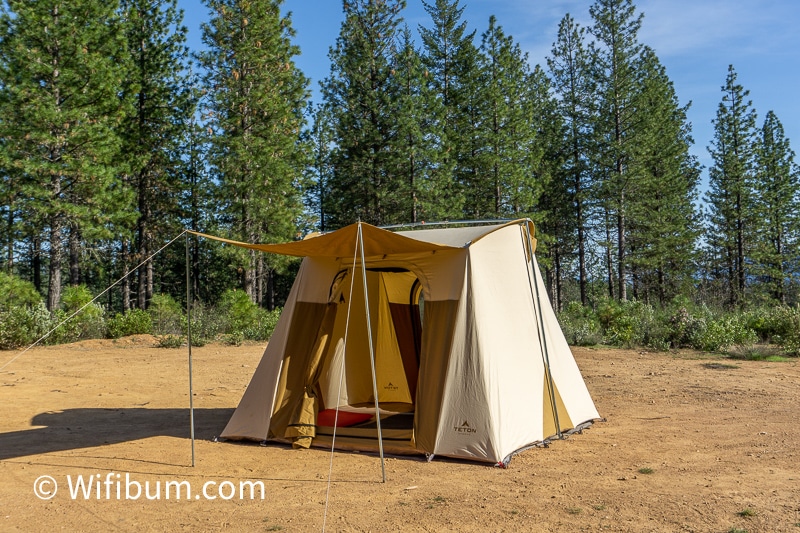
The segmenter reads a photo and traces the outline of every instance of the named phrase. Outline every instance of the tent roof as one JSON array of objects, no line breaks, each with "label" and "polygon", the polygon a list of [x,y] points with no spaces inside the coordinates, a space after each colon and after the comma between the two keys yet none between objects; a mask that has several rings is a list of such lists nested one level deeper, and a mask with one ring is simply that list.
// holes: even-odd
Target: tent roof
[{"label": "tent roof", "polygon": [[[369,257],[380,255],[412,254],[464,248],[486,235],[510,224],[521,224],[522,219],[497,225],[454,228],[420,229],[400,232],[394,232],[364,223],[360,223],[364,245],[364,256]],[[197,235],[221,241],[229,244],[265,252],[302,257],[326,257],[330,258],[347,257],[354,255],[357,241],[359,222],[328,233],[311,235],[300,241],[277,244],[267,244],[245,243],[192,231],[187,232]],[[528,222],[533,236],[533,223]]]}]

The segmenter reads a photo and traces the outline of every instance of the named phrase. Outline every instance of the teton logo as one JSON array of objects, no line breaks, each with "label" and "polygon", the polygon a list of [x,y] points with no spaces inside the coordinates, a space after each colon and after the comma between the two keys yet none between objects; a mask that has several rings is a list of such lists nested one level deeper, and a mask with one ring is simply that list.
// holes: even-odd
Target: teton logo
[{"label": "teton logo", "polygon": [[391,391],[396,391],[398,390],[398,386],[393,385],[390,381],[388,384],[384,386],[384,390]]},{"label": "teton logo", "polygon": [[453,426],[454,431],[459,434],[472,434],[476,433],[476,429],[472,428],[467,420],[466,420],[460,425]]}]

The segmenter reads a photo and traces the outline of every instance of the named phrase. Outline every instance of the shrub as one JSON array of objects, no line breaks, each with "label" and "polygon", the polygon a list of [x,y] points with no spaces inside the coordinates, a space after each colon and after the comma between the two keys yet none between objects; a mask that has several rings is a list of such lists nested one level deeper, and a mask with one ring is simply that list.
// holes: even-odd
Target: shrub
[{"label": "shrub", "polygon": [[179,348],[183,345],[184,341],[183,337],[176,335],[163,335],[158,338],[158,342],[157,347],[164,348]]},{"label": "shrub", "polygon": [[277,308],[272,311],[268,311],[264,309],[259,308],[257,314],[257,323],[243,330],[244,338],[249,340],[262,341],[267,341],[272,335],[276,326],[282,310],[281,308]]},{"label": "shrub", "polygon": [[691,343],[693,347],[705,351],[719,351],[734,346],[746,346],[751,345],[757,341],[757,336],[755,332],[746,326],[741,316],[731,315],[717,317],[709,320],[701,319],[693,329]]},{"label": "shrub", "polygon": [[140,309],[127,310],[124,314],[117,313],[114,317],[110,318],[106,321],[107,331],[107,337],[115,339],[125,336],[137,334],[150,334],[153,330],[153,326],[151,316],[148,312]]},{"label": "shrub", "polygon": [[226,321],[223,331],[228,334],[235,333],[241,333],[250,328],[257,327],[258,323],[258,314],[259,308],[244,291],[238,290],[227,290],[223,295],[218,308],[218,312],[223,316]]},{"label": "shrub", "polygon": [[[192,345],[199,345],[200,339],[213,339],[217,337],[225,326],[225,319],[217,309],[207,307],[201,303],[197,303],[192,306],[191,316],[192,318]],[[186,316],[182,316],[182,330],[186,331]]]},{"label": "shrub", "polygon": [[[90,303],[93,298],[91,293],[85,285],[64,287],[62,298],[62,308],[53,313],[57,324],[71,317],[67,322],[58,327],[47,341],[50,344],[66,343],[88,338],[100,338],[104,336],[105,330],[105,325],[102,308],[97,303]],[[78,314],[72,317],[77,311]]]},{"label": "shrub", "polygon": [[580,346],[588,346],[600,344],[603,340],[600,328],[600,324],[591,308],[582,306],[579,302],[570,302],[566,307],[559,315],[559,321],[569,344]]},{"label": "shrub", "polygon": [[4,272],[0,272],[0,311],[7,311],[17,307],[36,307],[43,299],[32,283],[20,279]]},{"label": "shrub", "polygon": [[28,346],[40,338],[57,324],[41,300],[37,305],[30,307],[15,307],[7,311],[0,311],[0,349],[13,349]]},{"label": "shrub", "polygon": [[774,340],[788,355],[800,355],[800,305],[793,307],[784,306],[776,308],[773,313],[774,331]]},{"label": "shrub", "polygon": [[151,298],[148,311],[152,321],[152,330],[155,335],[181,335],[185,330],[185,319],[182,306],[169,295],[165,294],[156,294]]}]

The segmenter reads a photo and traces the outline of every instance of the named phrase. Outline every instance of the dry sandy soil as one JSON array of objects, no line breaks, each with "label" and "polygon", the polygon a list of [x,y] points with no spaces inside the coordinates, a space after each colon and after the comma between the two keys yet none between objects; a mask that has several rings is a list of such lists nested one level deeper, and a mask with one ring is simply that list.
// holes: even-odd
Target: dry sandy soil
[{"label": "dry sandy soil", "polygon": [[[379,459],[373,455],[238,444],[213,442],[235,407],[261,355],[262,345],[235,347],[212,345],[194,349],[194,404],[196,412],[196,467],[191,467],[186,350],[157,349],[151,337],[135,337],[112,341],[96,341],[31,350],[0,373],[0,531],[100,530],[188,530],[333,531],[764,531],[800,532],[800,468],[797,447],[800,440],[800,362],[764,362],[712,359],[694,354],[672,354],[578,348],[573,351],[603,419],[584,432],[519,454],[505,470],[474,463],[412,457],[389,457],[386,461],[387,482],[382,483]],[[238,498],[240,481],[262,481],[266,499],[262,499]],[[37,478],[48,475],[59,487],[52,499],[39,499],[33,490]],[[190,498],[164,498],[168,481],[187,481],[193,489]],[[96,481],[88,495],[69,496],[78,478]],[[160,501],[137,496],[135,483],[162,491]],[[210,482],[206,492],[217,499],[200,498],[201,486]],[[16,354],[1,352],[0,366]],[[53,484],[42,483],[40,492],[52,492]]]}]

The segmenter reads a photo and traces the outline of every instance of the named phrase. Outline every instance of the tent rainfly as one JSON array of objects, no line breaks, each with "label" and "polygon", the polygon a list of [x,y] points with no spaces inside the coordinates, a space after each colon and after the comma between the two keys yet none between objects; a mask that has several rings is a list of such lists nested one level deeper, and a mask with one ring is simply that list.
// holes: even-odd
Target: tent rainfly
[{"label": "tent rainfly", "polygon": [[518,451],[587,426],[599,416],[549,302],[534,253],[533,224],[527,219],[495,225],[389,231],[361,223],[292,243],[268,245],[228,242],[263,251],[304,257],[279,322],[246,391],[222,434],[221,438],[284,442],[303,447],[314,445],[346,449],[448,456],[505,465]]}]

